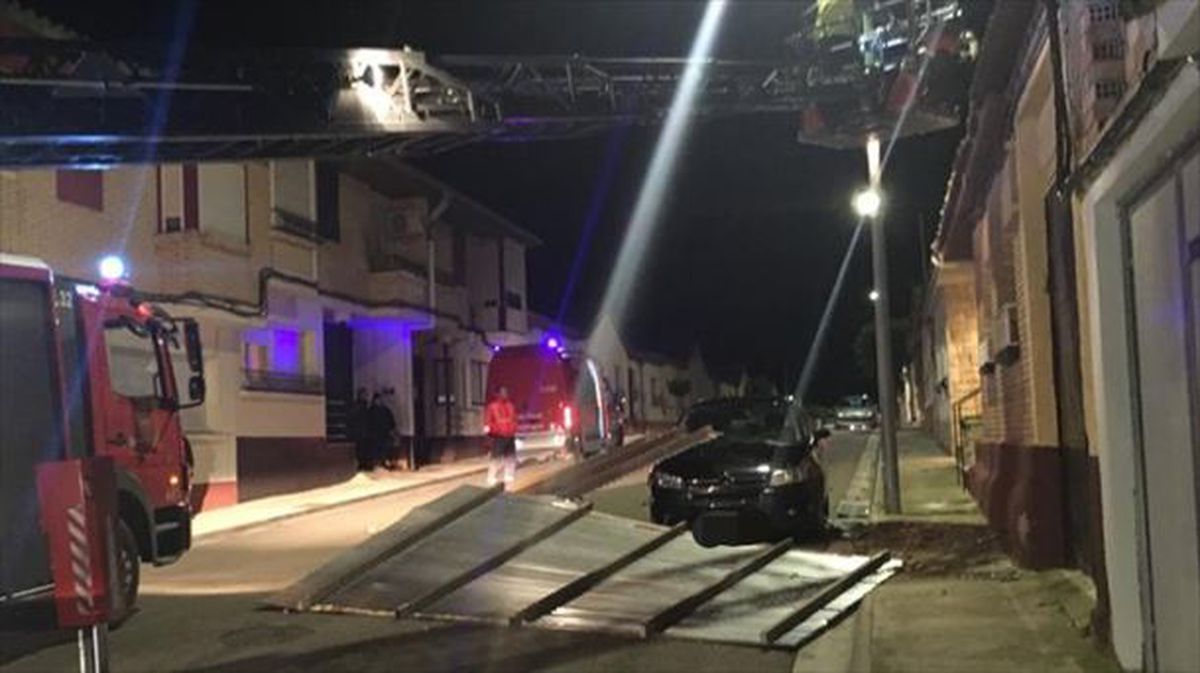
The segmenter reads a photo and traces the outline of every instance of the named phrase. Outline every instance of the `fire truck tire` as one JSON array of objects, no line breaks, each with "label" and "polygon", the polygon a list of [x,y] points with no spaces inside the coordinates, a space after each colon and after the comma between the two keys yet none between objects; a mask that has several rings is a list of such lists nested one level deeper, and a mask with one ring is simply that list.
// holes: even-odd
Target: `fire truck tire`
[{"label": "fire truck tire", "polygon": [[123,603],[126,608],[125,614],[129,614],[136,603],[140,580],[140,555],[136,537],[125,521],[118,521],[116,533],[117,543],[116,555],[117,575],[117,585],[123,599]]}]

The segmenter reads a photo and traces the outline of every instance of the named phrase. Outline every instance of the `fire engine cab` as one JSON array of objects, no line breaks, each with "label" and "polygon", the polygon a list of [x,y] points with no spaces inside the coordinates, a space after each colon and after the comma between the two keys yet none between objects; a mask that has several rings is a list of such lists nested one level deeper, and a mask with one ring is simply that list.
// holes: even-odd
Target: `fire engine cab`
[{"label": "fire engine cab", "polygon": [[180,410],[201,404],[205,395],[202,352],[197,324],[191,319],[175,319],[160,308],[141,300],[128,284],[123,263],[113,256],[101,261],[101,283],[94,284],[57,278],[41,260],[0,253],[0,404],[0,533],[4,542],[0,563],[0,604],[43,595],[51,586],[44,535],[38,528],[35,474],[37,464],[69,458],[111,457],[116,469],[116,585],[124,605],[133,606],[140,577],[139,562],[166,564],[178,559],[191,545],[190,483],[191,451],[180,424]]}]

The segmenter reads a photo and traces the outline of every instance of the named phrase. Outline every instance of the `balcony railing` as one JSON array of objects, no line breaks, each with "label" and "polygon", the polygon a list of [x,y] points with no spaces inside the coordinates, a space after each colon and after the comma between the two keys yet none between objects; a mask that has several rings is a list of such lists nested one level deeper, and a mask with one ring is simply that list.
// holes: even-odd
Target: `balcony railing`
[{"label": "balcony railing", "polygon": [[323,377],[316,375],[296,374],[272,371],[252,370],[245,369],[243,373],[243,379],[242,390],[251,391],[289,393],[311,395],[322,395],[324,391],[324,382]]}]

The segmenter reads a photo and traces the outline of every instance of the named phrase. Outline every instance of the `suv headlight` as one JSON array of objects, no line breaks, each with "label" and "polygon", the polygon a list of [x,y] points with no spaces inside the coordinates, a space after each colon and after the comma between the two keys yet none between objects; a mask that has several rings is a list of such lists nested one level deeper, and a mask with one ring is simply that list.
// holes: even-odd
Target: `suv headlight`
[{"label": "suv headlight", "polygon": [[677,490],[683,488],[683,479],[679,476],[663,472],[656,472],[653,477],[654,483],[660,488]]},{"label": "suv headlight", "polygon": [[771,471],[769,482],[769,486],[774,487],[791,484],[799,481],[801,476],[796,468],[777,468]]},{"label": "suv headlight", "polygon": [[795,466],[783,468],[776,468],[771,472],[769,480],[769,486],[774,487],[804,482],[809,480],[814,477],[814,471],[817,469],[815,465],[806,460]]}]

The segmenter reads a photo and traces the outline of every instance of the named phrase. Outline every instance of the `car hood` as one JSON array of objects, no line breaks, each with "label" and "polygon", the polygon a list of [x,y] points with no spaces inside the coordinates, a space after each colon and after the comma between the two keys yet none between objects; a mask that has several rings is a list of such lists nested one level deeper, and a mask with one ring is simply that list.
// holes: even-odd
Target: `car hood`
[{"label": "car hood", "polygon": [[770,469],[777,461],[777,451],[789,449],[789,444],[761,441],[750,441],[718,437],[674,456],[658,464],[654,470],[675,475],[687,479],[711,479],[726,476],[744,476],[759,475],[765,479]]}]

